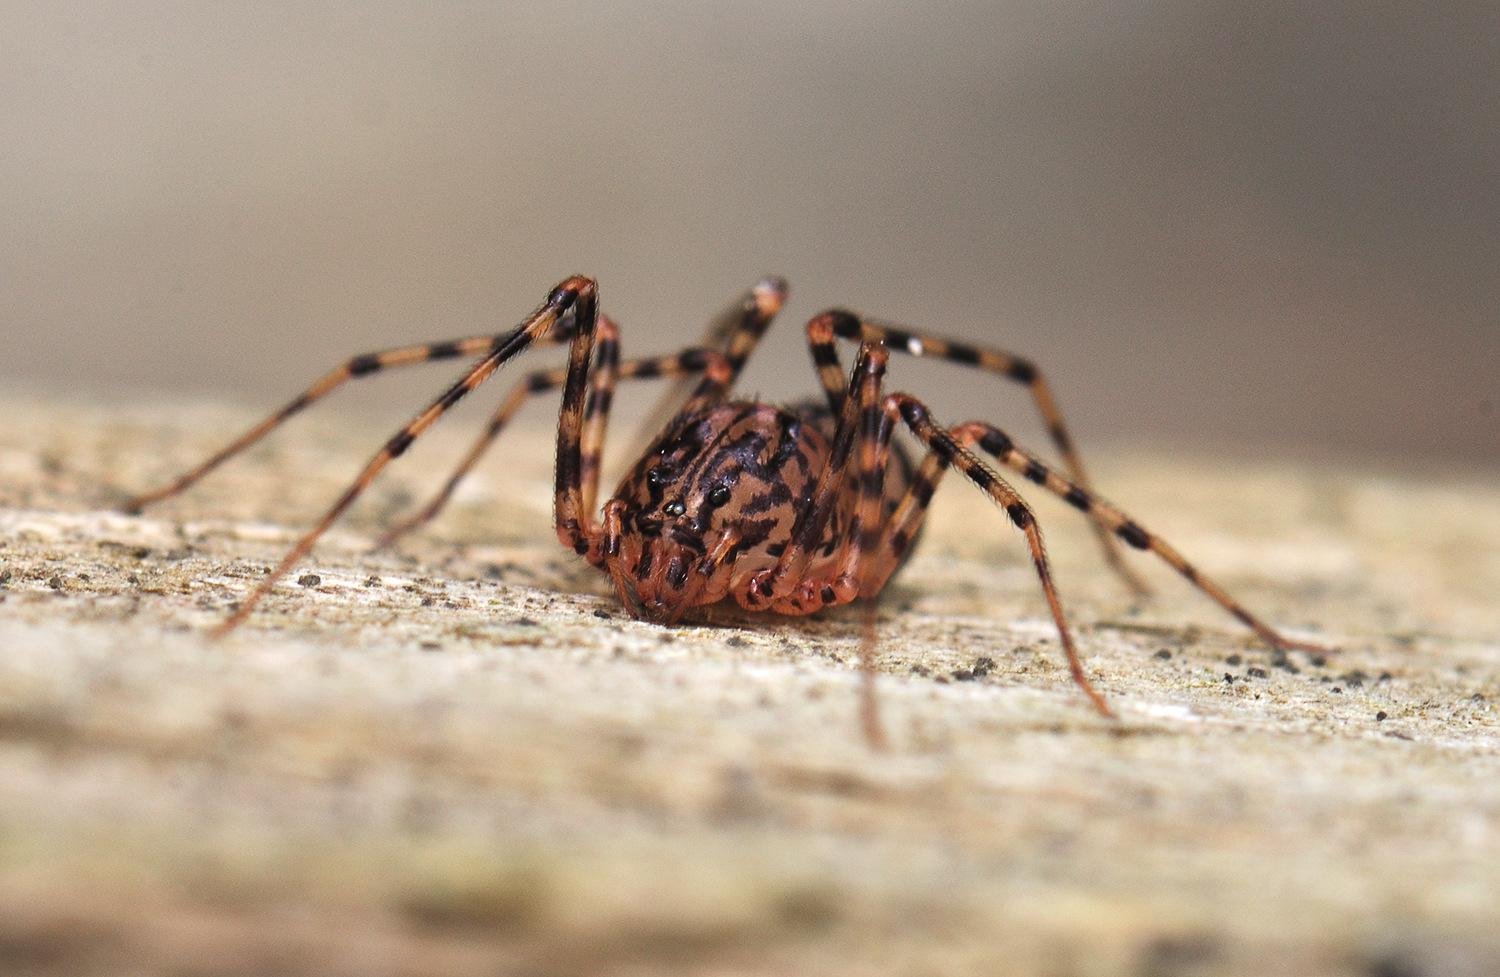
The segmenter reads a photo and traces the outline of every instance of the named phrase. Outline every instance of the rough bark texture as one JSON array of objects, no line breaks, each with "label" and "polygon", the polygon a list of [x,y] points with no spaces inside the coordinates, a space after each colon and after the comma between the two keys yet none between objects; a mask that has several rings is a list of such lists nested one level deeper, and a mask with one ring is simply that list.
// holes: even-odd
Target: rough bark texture
[{"label": "rough bark texture", "polygon": [[689,974],[1476,974],[1500,972],[1500,600],[1500,492],[1493,474],[1416,477],[1322,467],[1213,462],[1135,454],[1094,460],[1099,488],[1278,626],[1343,650],[1285,667],[1226,615],[1160,566],[1137,556],[1158,594],[1139,604],[1108,574],[1076,512],[1036,500],[1087,667],[1121,720],[1101,720],[1070,682],[1021,540],[976,491],[949,480],[920,551],[881,605],[879,698],[892,752],[868,750],[857,719],[859,612],[788,621],[725,614],[671,629],[626,620],[604,582],[551,539],[547,433],[514,431],[439,524],[390,553],[368,553],[372,532],[435,487],[465,436],[444,426],[416,448],[240,631],[218,643],[203,635],[333,496],[386,432],[328,415],[304,417],[185,497],[137,519],[108,507],[184,468],[252,418],[207,405],[105,409],[11,395],[0,403],[0,962],[22,973]]}]

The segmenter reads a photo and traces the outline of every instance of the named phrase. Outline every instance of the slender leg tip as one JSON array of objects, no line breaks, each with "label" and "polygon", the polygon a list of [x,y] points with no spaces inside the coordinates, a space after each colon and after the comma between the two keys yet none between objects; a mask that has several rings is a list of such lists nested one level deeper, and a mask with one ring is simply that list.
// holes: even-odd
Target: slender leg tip
[{"label": "slender leg tip", "polygon": [[115,507],[117,511],[129,515],[140,515],[146,506],[157,499],[155,494],[142,494],[129,497]]},{"label": "slender leg tip", "polygon": [[391,549],[397,540],[408,532],[408,527],[395,527],[378,536],[373,542],[369,552],[375,553]]},{"label": "slender leg tip", "polygon": [[231,612],[229,616],[209,630],[206,635],[207,639],[211,642],[217,642],[225,638],[239,627],[248,617],[259,600],[255,597],[248,606],[243,601]]},{"label": "slender leg tip", "polygon": [[754,286],[755,292],[762,292],[784,298],[788,291],[788,283],[785,277],[777,275],[766,275]]},{"label": "slender leg tip", "polygon": [[756,284],[752,290],[753,300],[759,313],[766,317],[776,314],[785,300],[788,290],[787,280],[778,276],[768,276]]}]

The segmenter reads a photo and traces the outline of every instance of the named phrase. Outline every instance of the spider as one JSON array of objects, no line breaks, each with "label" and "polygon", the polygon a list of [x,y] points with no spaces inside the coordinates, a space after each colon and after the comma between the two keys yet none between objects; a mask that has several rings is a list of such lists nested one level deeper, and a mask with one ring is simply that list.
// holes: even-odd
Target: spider
[{"label": "spider", "polygon": [[[1283,655],[1289,650],[1324,651],[1320,646],[1289,640],[1244,608],[1161,539],[1094,493],[1040,370],[1024,358],[876,322],[837,308],[817,315],[806,325],[807,341],[826,400],[783,406],[730,399],[737,375],[785,300],[787,284],[777,277],[760,280],[699,345],[668,356],[620,360],[618,325],[599,312],[596,282],[575,275],[555,286],[539,308],[514,330],[352,357],[230,444],[165,487],[129,500],[126,513],[177,494],[342,383],[391,368],[459,357],[478,357],[477,363],[382,446],[339,498],[216,630],[223,635],[241,623],[389,463],[455,404],[503,365],[534,346],[569,345],[567,366],[530,373],[513,388],[439,493],[423,508],[380,538],[383,544],[431,519],[525,401],[536,394],[562,387],[556,451],[554,520],[559,541],[609,576],[626,610],[635,618],[671,624],[691,608],[733,599],[747,611],[799,615],[877,595],[906,560],[939,479],[952,467],[995,501],[1025,538],[1074,682],[1103,716],[1114,715],[1083,671],[1052,577],[1038,522],[1022,498],[974,449],[1082,511],[1092,521],[1109,564],[1134,590],[1145,590],[1124,564],[1117,541],[1155,554]],[[1066,476],[1015,445],[1003,430],[982,420],[941,427],[921,400],[907,393],[883,391],[883,379],[891,350],[977,368],[1026,386],[1066,467]],[[596,514],[600,459],[617,381],[674,377],[691,392]],[[892,436],[903,425],[927,451],[915,466]],[[836,347],[837,338],[859,343],[852,370],[846,377]]]}]

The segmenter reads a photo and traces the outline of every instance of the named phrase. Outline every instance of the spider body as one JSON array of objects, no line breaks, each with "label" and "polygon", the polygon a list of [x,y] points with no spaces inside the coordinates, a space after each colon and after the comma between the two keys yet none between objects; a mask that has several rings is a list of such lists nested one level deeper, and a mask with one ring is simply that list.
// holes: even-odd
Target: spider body
[{"label": "spider body", "polygon": [[[401,366],[459,357],[477,358],[464,374],[386,442],[333,505],[219,627],[220,635],[239,625],[382,470],[449,409],[503,365],[533,347],[568,345],[567,366],[528,374],[516,384],[435,499],[380,539],[383,544],[432,518],[519,408],[536,394],[561,388],[555,475],[554,522],[559,541],[610,577],[625,608],[636,618],[672,623],[690,608],[732,599],[748,610],[796,615],[876,595],[906,559],[938,482],[952,468],[992,499],[1023,534],[1074,681],[1104,716],[1112,714],[1085,674],[1070,635],[1036,520],[1024,500],[979,453],[1071,504],[1093,522],[1107,561],[1136,591],[1145,591],[1121,560],[1119,543],[1152,552],[1283,655],[1288,649],[1326,650],[1286,639],[1240,605],[1161,539],[1093,492],[1041,372],[1026,359],[830,310],[807,322],[807,342],[826,402],[782,407],[730,399],[735,379],[785,298],[785,282],[766,278],[706,334],[704,344],[666,356],[621,360],[619,328],[598,310],[597,285],[576,275],[555,287],[536,311],[511,331],[354,356],[216,454],[165,487],[125,503],[126,512],[177,494],[287,419],[349,380]],[[917,396],[883,389],[890,352],[938,358],[1028,387],[1067,474],[1019,447],[1002,430],[982,420],[941,427]],[[596,502],[606,425],[618,381],[671,377],[692,386],[674,414],[602,508]],[[919,465],[911,464],[892,435],[905,428],[926,451]],[[852,370],[846,374],[835,347],[839,339],[859,344]],[[878,727],[869,704],[865,728],[878,743]],[[866,661],[873,657],[873,638],[866,638]]]},{"label": "spider body", "polygon": [[[621,601],[635,617],[672,624],[689,608],[734,599],[747,610],[762,610],[751,587],[758,575],[774,569],[792,536],[799,513],[811,504],[819,475],[827,466],[838,422],[825,405],[809,402],[783,407],[751,402],[729,402],[681,419],[664,433],[628,473],[604,509],[605,544],[583,552],[615,582]],[[814,558],[797,597],[769,609],[785,614],[809,613],[840,600],[831,583],[822,583],[846,535],[856,498],[852,484],[845,484],[813,548]],[[910,464],[898,446],[897,463],[884,473],[882,511],[889,516],[910,484]]]}]

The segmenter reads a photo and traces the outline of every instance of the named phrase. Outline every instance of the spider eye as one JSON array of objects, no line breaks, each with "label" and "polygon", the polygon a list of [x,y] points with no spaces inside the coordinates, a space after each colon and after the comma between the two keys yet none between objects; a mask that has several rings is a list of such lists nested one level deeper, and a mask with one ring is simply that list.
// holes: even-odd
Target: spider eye
[{"label": "spider eye", "polygon": [[665,484],[666,480],[665,475],[660,467],[650,469],[647,473],[646,478],[647,485],[650,489],[657,490],[661,490]]},{"label": "spider eye", "polygon": [[716,507],[725,505],[730,500],[731,492],[728,486],[721,484],[712,488],[707,496],[707,502],[711,505]]}]

